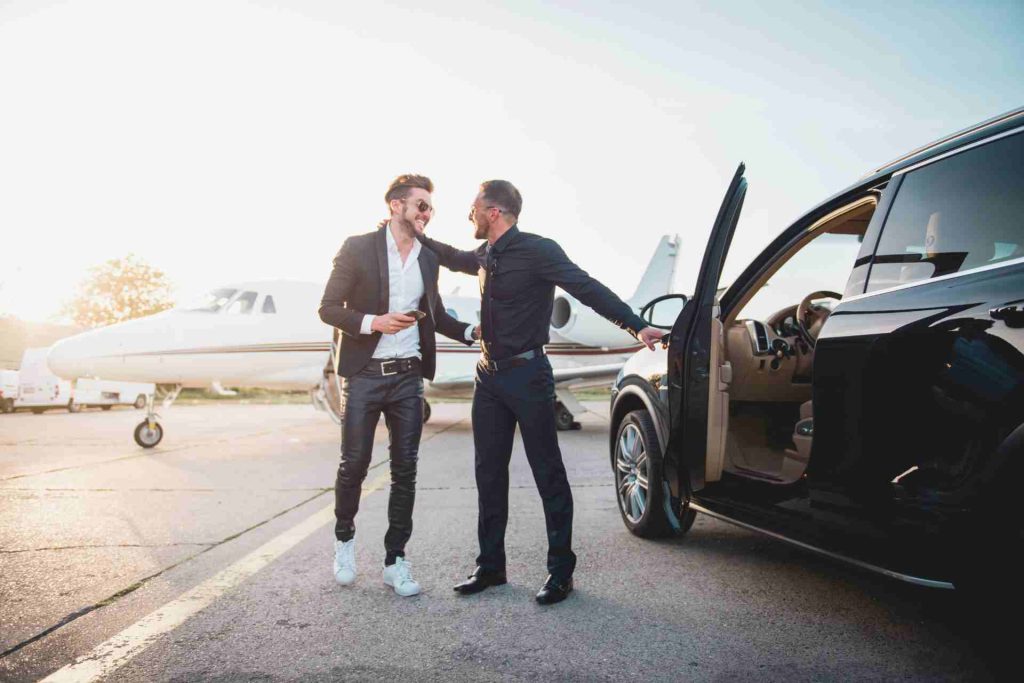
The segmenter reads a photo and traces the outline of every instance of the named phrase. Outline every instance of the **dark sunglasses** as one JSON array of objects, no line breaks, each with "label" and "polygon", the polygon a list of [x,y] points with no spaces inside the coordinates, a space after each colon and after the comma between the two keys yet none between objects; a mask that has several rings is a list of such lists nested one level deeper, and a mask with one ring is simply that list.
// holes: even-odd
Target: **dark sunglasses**
[{"label": "dark sunglasses", "polygon": [[431,205],[422,199],[417,201],[416,207],[420,213],[433,213],[434,209]]}]

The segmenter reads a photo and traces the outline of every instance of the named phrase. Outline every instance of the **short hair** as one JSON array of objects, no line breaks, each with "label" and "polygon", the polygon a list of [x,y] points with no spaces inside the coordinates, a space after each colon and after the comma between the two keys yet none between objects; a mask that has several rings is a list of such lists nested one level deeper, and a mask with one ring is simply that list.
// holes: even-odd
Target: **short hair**
[{"label": "short hair", "polygon": [[489,180],[481,184],[481,196],[485,201],[498,207],[518,218],[522,207],[522,196],[513,184],[505,180]]},{"label": "short hair", "polygon": [[404,174],[398,176],[391,182],[385,195],[385,201],[388,205],[392,199],[396,199],[401,200],[407,197],[412,189],[417,188],[423,189],[431,193],[433,192],[433,183],[428,177],[415,174]]}]

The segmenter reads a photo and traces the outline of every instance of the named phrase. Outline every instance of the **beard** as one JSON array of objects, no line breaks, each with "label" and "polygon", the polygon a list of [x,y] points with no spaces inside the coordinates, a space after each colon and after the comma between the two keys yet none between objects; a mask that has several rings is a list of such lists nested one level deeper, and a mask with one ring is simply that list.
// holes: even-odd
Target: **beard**
[{"label": "beard", "polygon": [[[416,216],[415,212],[404,212],[400,214],[394,214],[391,219],[399,229],[410,234],[415,235],[422,231],[416,229]],[[429,221],[424,219],[423,224],[424,229]]]},{"label": "beard", "polygon": [[475,229],[474,238],[477,239],[486,239],[490,225],[487,221],[486,217],[482,216],[474,220]]}]

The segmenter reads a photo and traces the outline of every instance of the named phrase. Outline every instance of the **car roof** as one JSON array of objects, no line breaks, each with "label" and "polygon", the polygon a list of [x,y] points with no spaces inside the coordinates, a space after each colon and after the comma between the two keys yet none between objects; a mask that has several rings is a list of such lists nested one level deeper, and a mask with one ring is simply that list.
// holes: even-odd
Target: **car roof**
[{"label": "car roof", "polygon": [[1024,106],[973,125],[909,152],[871,171],[863,177],[862,181],[872,177],[888,175],[932,157],[974,142],[1006,131],[1024,125]]}]

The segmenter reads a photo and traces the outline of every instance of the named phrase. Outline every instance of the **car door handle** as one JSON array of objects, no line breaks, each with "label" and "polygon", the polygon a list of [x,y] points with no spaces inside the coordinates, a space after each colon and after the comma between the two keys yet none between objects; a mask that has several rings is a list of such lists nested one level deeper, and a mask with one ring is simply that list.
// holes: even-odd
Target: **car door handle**
[{"label": "car door handle", "polygon": [[1001,320],[1005,322],[1008,327],[1024,327],[1024,311],[1018,305],[1007,306],[994,308],[989,311],[989,316],[995,320]]}]

